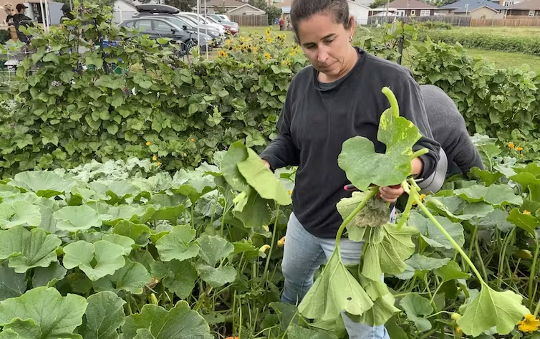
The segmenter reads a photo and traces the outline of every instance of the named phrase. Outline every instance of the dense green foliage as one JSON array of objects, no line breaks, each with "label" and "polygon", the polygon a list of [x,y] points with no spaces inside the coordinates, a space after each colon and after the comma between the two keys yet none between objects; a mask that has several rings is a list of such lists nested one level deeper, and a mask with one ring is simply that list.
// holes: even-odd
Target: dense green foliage
[{"label": "dense green foliage", "polygon": [[458,30],[424,30],[419,33],[419,39],[424,40],[429,36],[435,42],[441,41],[450,44],[458,43],[467,48],[472,48],[521,53],[535,55],[540,55],[540,37],[515,36],[511,35],[488,34],[485,32],[465,32]]},{"label": "dense green foliage", "polygon": [[512,142],[521,149],[520,156],[530,160],[535,158],[535,153],[540,149],[539,136],[540,121],[537,113],[540,109],[540,74],[535,72],[517,68],[497,69],[490,63],[481,59],[474,59],[466,55],[464,49],[459,46],[451,46],[444,43],[428,43],[415,46],[416,51],[413,62],[413,70],[418,82],[437,85],[453,98],[464,117],[470,134],[478,133],[497,138],[504,144]]}]

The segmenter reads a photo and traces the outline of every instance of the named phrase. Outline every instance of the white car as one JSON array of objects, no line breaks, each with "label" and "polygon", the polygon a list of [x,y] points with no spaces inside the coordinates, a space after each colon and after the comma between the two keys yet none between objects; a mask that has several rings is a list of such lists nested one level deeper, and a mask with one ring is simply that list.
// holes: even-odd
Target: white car
[{"label": "white car", "polygon": [[198,13],[186,12],[182,12],[178,14],[187,15],[191,17],[199,23],[214,27],[221,33],[219,34],[225,34],[225,28],[221,25],[211,22],[205,18],[201,15],[196,14]]}]

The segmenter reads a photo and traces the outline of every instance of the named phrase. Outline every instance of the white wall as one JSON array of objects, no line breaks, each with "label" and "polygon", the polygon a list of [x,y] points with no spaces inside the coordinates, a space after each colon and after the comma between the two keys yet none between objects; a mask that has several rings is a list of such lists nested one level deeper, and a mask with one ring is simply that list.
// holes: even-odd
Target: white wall
[{"label": "white wall", "polygon": [[354,15],[357,24],[367,25],[369,13],[369,8],[359,5],[356,4],[351,1],[349,1],[349,9],[350,15]]},{"label": "white wall", "polygon": [[135,7],[130,5],[123,1],[117,0],[114,4],[114,9],[113,16],[114,14],[113,22],[116,23],[120,23],[125,20],[132,18],[137,12]]}]

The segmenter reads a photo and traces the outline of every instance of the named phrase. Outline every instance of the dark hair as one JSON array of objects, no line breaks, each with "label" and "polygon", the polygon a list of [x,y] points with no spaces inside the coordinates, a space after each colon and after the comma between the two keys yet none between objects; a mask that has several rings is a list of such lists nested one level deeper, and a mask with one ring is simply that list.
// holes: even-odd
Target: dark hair
[{"label": "dark hair", "polygon": [[292,26],[298,43],[299,38],[298,35],[298,29],[300,21],[307,19],[314,15],[325,12],[329,12],[334,15],[335,22],[339,24],[343,24],[346,29],[351,28],[351,22],[349,13],[348,0],[293,0],[290,13]]},{"label": "dark hair", "polygon": [[28,7],[21,3],[20,3],[16,5],[16,8],[17,12],[21,11],[23,9],[29,8]]}]

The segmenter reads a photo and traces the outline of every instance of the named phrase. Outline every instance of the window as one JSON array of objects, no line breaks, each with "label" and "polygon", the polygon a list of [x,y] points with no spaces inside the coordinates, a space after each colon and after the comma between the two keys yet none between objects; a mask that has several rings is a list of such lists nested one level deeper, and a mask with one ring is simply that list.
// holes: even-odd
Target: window
[{"label": "window", "polygon": [[185,21],[177,17],[167,17],[166,20],[181,28],[182,28],[185,26],[187,26],[189,28],[192,26]]},{"label": "window", "polygon": [[165,35],[171,34],[172,32],[173,27],[167,23],[162,21],[154,20],[154,29],[157,33]]},{"label": "window", "polygon": [[138,30],[142,32],[151,32],[152,30],[151,20],[140,20],[136,22],[135,27]]},{"label": "window", "polygon": [[420,15],[421,16],[430,16],[431,12],[430,10],[421,10]]},{"label": "window", "polygon": [[134,22],[132,21],[128,22],[125,24],[125,27],[129,28],[133,28],[134,26]]},{"label": "window", "polygon": [[535,11],[534,10],[530,10],[529,12],[529,16],[535,16]]},{"label": "window", "polygon": [[411,16],[415,15],[415,10],[411,10],[410,16],[411,14]]}]

